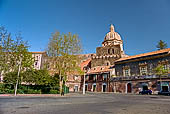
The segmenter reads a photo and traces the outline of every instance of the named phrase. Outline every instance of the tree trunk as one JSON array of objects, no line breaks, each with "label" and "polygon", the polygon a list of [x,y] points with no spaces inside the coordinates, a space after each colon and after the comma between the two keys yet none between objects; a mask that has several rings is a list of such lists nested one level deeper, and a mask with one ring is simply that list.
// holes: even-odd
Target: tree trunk
[{"label": "tree trunk", "polygon": [[60,81],[60,96],[62,93],[62,79],[63,81],[61,74],[62,73],[59,73]]},{"label": "tree trunk", "polygon": [[17,91],[19,79],[20,72],[21,68],[21,64],[22,58],[20,58],[20,62],[18,71],[16,84],[15,89],[15,97],[17,95]]}]

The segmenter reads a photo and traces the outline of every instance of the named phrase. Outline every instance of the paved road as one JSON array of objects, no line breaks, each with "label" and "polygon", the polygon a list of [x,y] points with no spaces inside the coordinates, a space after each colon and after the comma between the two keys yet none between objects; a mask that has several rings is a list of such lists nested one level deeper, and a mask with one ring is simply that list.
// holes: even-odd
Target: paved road
[{"label": "paved road", "polygon": [[28,96],[21,96],[17,97],[7,96],[0,96],[0,114],[170,114],[170,96],[142,95],[131,95],[119,94],[107,93],[105,94],[88,94],[84,95],[78,94],[72,94],[67,96],[61,97],[56,97],[52,96],[48,97],[32,96],[34,97]]}]

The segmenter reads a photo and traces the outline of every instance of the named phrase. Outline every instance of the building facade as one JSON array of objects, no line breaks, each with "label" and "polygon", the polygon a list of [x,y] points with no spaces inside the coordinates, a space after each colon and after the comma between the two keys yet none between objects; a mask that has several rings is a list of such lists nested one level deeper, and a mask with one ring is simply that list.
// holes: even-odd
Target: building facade
[{"label": "building facade", "polygon": [[[47,57],[46,52],[30,52],[32,55],[33,60],[34,58],[33,68],[37,70],[39,70],[43,68],[44,64],[45,57]],[[0,75],[0,82],[3,82],[3,75]]]},{"label": "building facade", "polygon": [[[78,73],[73,73],[75,74],[68,75],[68,77],[66,82],[66,86],[69,87],[69,91],[72,92],[80,92],[82,90],[81,86],[82,88],[82,84],[83,80],[82,81],[83,77],[83,76]],[[90,67],[91,63],[90,65],[91,57],[95,55],[96,54],[81,54],[80,56],[79,54],[80,61],[79,65],[80,65],[82,71],[84,67]]]},{"label": "building facade", "polygon": [[85,80],[85,85],[86,91],[97,92],[110,92],[110,85],[109,81],[111,76],[115,75],[114,65],[115,61],[121,58],[126,57],[128,56],[126,55],[125,54],[123,48],[123,42],[120,36],[115,30],[113,25],[110,26],[110,31],[105,35],[104,40],[102,43],[102,47],[97,47],[96,50],[96,55],[92,56],[91,61],[91,67],[87,70]]},{"label": "building facade", "polygon": [[44,64],[45,58],[46,56],[47,58],[47,56],[46,52],[31,52],[32,54],[33,59],[34,57],[34,64],[33,65],[34,69],[38,70],[42,69]]},{"label": "building facade", "polygon": [[[116,76],[118,77],[115,77],[110,80],[111,82],[111,88],[112,88],[114,92],[129,93],[139,93],[139,91],[151,89],[154,92],[152,93],[156,93],[160,91],[170,91],[170,76],[169,72],[170,66],[170,48],[166,49],[165,49],[147,53],[137,55],[119,59],[115,63],[115,68]],[[167,74],[161,76],[156,74],[155,68],[156,68],[161,65],[163,68],[163,69],[167,71]]]}]

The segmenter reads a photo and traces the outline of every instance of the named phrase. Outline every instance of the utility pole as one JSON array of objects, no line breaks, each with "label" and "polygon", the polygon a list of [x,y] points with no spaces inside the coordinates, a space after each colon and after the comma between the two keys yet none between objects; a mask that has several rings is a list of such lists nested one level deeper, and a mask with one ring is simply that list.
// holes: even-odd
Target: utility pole
[{"label": "utility pole", "polygon": [[17,88],[19,80],[19,76],[21,68],[22,57],[21,59],[20,57],[19,67],[17,76],[17,80],[15,88],[15,97],[17,94]]}]

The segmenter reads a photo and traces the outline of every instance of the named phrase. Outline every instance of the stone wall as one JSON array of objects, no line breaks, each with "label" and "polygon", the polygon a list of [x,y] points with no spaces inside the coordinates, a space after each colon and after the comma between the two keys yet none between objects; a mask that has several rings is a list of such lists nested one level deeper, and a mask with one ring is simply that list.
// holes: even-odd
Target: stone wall
[{"label": "stone wall", "polygon": [[107,66],[108,62],[110,65],[114,65],[114,61],[118,59],[118,57],[107,57],[103,58],[93,58],[91,62],[91,67],[102,66]]},{"label": "stone wall", "polygon": [[[142,80],[124,80],[114,81],[110,82],[111,87],[110,85],[111,88],[112,86],[112,90],[113,92],[122,93],[128,93],[127,90],[127,84],[130,83],[131,85],[132,91],[130,93],[140,94],[139,93],[139,91],[141,91],[144,83],[145,84],[148,86],[148,89],[151,89],[153,94],[157,94],[159,90],[160,91],[161,90],[160,83],[159,79],[144,79]],[[162,81],[164,82],[168,82],[169,84],[169,88],[170,86],[170,82],[169,78],[166,78]],[[170,92],[170,87],[169,90]]]},{"label": "stone wall", "polygon": [[112,55],[116,54],[120,55],[120,46],[118,45],[114,46],[113,44],[113,46],[101,47],[97,47],[96,50],[96,56],[101,56]]}]

